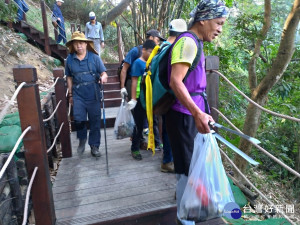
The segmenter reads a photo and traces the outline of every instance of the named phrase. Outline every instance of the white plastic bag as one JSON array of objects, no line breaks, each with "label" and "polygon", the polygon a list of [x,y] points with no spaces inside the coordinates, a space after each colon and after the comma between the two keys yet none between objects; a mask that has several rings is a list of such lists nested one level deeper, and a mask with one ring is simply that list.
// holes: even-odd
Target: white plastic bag
[{"label": "white plastic bag", "polygon": [[132,134],[134,126],[134,120],[130,110],[127,110],[126,107],[127,103],[123,98],[115,121],[114,128],[115,139],[122,139],[128,137],[130,137]]},{"label": "white plastic bag", "polygon": [[226,204],[230,202],[234,202],[234,198],[222,163],[219,149],[215,138],[211,133],[207,134],[202,134],[198,133],[194,141],[194,148],[190,166],[188,180],[180,205],[179,215],[181,219],[198,221],[202,221],[222,216]]}]

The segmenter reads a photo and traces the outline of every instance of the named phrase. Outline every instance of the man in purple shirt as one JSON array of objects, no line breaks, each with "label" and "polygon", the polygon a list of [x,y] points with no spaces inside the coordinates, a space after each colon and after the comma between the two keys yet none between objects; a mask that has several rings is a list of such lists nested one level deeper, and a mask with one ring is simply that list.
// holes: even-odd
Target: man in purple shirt
[{"label": "man in purple shirt", "polygon": [[[204,134],[210,132],[208,122],[213,120],[205,106],[205,96],[204,94],[206,87],[205,58],[203,52],[199,63],[193,71],[189,75],[187,79],[183,82],[189,68],[192,64],[197,52],[198,44],[203,45],[203,41],[211,42],[214,39],[222,32],[222,28],[228,14],[228,10],[221,0],[200,0],[197,6],[190,15],[192,16],[189,26],[189,31],[193,32],[201,41],[199,42],[192,34],[186,33],[180,35],[170,52],[169,61],[169,84],[176,97],[176,101],[166,116],[166,123],[167,131],[171,144],[177,181],[176,189],[177,211],[179,212],[181,199],[186,185],[189,168],[193,152],[194,139],[198,131]],[[177,213],[177,223],[185,225],[195,225],[194,221],[183,220],[179,218],[179,214]]]}]

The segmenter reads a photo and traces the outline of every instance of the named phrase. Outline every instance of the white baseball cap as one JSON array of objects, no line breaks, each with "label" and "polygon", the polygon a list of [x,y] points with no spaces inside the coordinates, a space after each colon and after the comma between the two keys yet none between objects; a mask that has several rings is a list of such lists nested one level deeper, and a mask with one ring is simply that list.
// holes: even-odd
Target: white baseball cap
[{"label": "white baseball cap", "polygon": [[89,14],[89,17],[95,17],[95,13],[91,11]]},{"label": "white baseball cap", "polygon": [[64,1],[62,0],[56,0],[56,2],[60,2],[64,3]]},{"label": "white baseball cap", "polygon": [[181,19],[175,19],[171,21],[169,25],[169,31],[180,32],[188,31],[187,30],[187,22],[186,24],[185,20]]}]

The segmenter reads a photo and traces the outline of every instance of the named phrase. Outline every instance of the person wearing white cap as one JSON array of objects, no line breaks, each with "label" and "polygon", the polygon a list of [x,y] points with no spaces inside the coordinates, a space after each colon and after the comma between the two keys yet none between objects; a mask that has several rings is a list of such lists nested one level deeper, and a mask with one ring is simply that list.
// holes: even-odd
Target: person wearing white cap
[{"label": "person wearing white cap", "polygon": [[[167,134],[165,120],[165,115],[162,115],[162,131],[163,151],[163,157],[161,165],[161,172],[174,173],[174,165],[173,160],[172,151],[169,139]],[[170,22],[169,27],[169,35],[168,39],[164,42],[163,41],[162,48],[165,44],[165,46],[172,44],[181,33],[187,31],[187,23],[182,19],[175,19]]]},{"label": "person wearing white cap", "polygon": [[104,48],[104,38],[103,31],[101,23],[96,21],[96,16],[94,12],[90,12],[89,15],[89,17],[90,21],[86,23],[85,32],[85,34],[86,38],[91,40],[95,43],[94,44],[95,49],[99,54],[100,57],[101,49],[102,48]]},{"label": "person wearing white cap", "polygon": [[[168,136],[171,144],[174,161],[174,167],[177,181],[176,186],[177,215],[176,222],[180,225],[195,225],[195,220],[206,220],[213,215],[208,215],[205,207],[200,210],[196,209],[199,213],[196,218],[192,215],[184,215],[185,207],[181,203],[186,185],[189,185],[188,178],[189,172],[194,146],[194,139],[198,133],[205,134],[210,133],[209,121],[215,122],[211,116],[205,93],[206,85],[205,56],[203,50],[203,42],[212,42],[216,37],[222,33],[222,28],[228,16],[229,11],[222,0],[200,0],[195,8],[190,14],[191,18],[189,25],[188,32],[181,33],[171,47],[168,59],[168,74],[169,86],[174,93],[176,98],[174,103],[166,114],[166,127]],[[195,59],[197,60],[194,69],[189,70],[193,64]],[[212,179],[203,176],[203,179]],[[185,76],[189,71],[189,76]]]},{"label": "person wearing white cap", "polygon": [[58,45],[62,40],[65,45],[66,43],[66,36],[64,22],[64,18],[61,11],[60,6],[61,8],[62,3],[64,3],[64,1],[62,0],[56,0],[56,2],[53,7],[52,21],[57,24],[57,25],[59,29],[59,34],[56,41]]}]

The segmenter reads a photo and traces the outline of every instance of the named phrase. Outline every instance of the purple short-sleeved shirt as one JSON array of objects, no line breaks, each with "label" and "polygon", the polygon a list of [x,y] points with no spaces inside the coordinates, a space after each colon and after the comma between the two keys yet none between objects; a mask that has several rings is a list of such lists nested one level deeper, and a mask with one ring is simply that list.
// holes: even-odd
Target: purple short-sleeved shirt
[{"label": "purple short-sleeved shirt", "polygon": [[[206,82],[205,61],[205,57],[203,52],[202,50],[200,62],[199,63],[194,70],[190,72],[190,74],[186,80],[185,85],[189,93],[197,93],[204,92],[206,89]],[[177,98],[172,108],[173,110],[186,114],[191,115],[190,111],[185,107],[182,105],[178,99]],[[197,96],[192,96],[192,98],[196,105],[204,112],[205,112],[205,105],[203,97],[200,95],[195,95]],[[173,45],[171,50],[170,52],[168,66],[168,80],[170,83],[171,72],[172,68],[171,65],[171,61],[174,45]],[[188,37],[192,38],[195,42],[198,47],[198,42],[192,34],[188,33],[184,33],[177,38],[174,44],[181,38],[184,37]],[[184,51],[184,44],[183,47],[180,51]],[[201,44],[203,48],[203,42],[199,43]]]}]

